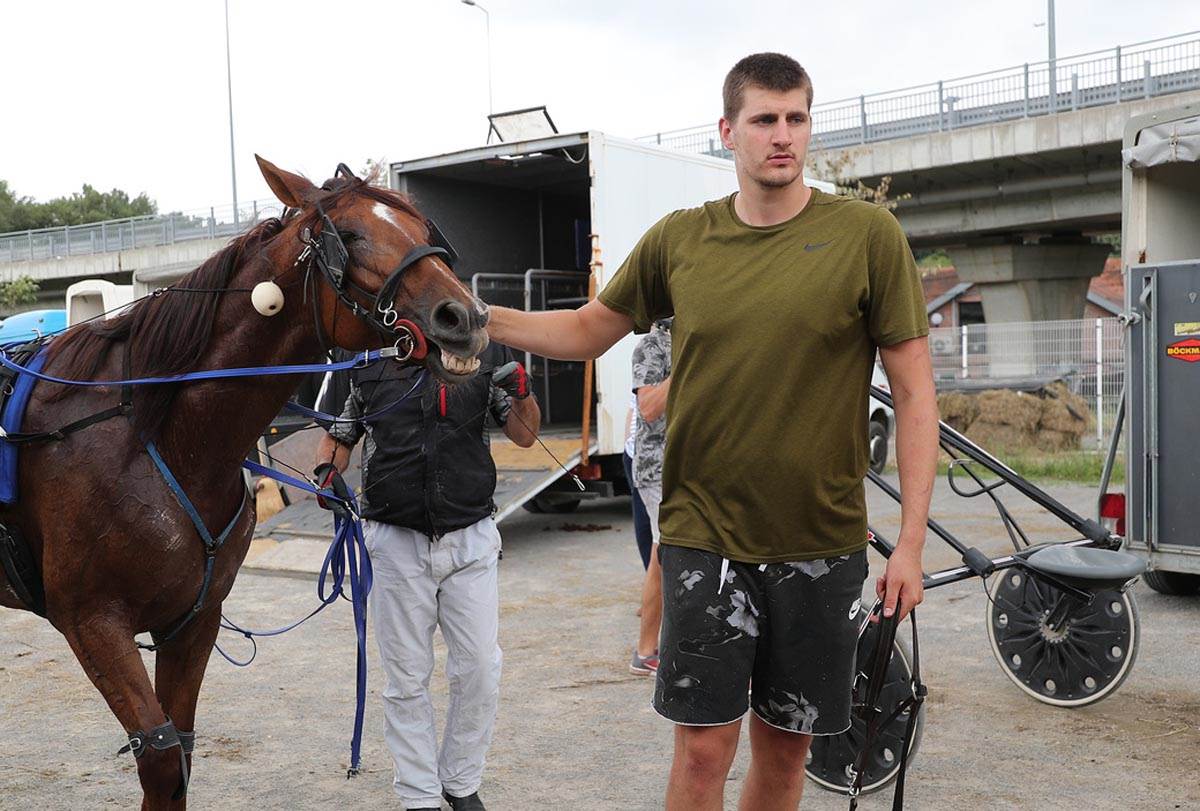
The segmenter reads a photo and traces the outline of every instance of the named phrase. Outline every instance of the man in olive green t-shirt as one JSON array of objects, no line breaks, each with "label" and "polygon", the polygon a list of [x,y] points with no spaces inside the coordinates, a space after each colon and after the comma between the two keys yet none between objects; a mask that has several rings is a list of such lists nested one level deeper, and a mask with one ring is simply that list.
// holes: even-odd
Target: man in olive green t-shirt
[{"label": "man in olive green t-shirt", "polygon": [[755,54],[740,61],[725,79],[721,136],[735,158],[739,191],[730,197],[667,215],[646,233],[598,298],[576,311],[529,313],[493,307],[489,332],[501,343],[557,358],[596,358],[631,329],[644,333],[657,318],[674,315],[672,373],[660,523],[664,610],[654,708],[676,723],[675,756],[667,791],[667,808],[719,809],[742,718],[749,709],[752,756],[740,801],[743,809],[795,808],[799,803],[810,736],[836,734],[848,728],[855,644],[865,562],[866,516],[863,481],[868,465],[866,402],[877,348],[891,383],[897,418],[903,520],[895,551],[875,586],[887,613],[904,615],[923,599],[921,557],[936,462],[938,431],[923,295],[908,243],[893,215],[880,207],[807,188],[801,175],[811,131],[812,81],[794,60],[779,54]]}]

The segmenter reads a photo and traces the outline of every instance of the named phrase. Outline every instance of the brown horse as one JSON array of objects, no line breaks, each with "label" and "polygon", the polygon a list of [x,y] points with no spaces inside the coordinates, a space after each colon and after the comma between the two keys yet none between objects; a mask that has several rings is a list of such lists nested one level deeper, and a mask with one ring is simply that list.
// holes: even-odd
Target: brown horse
[{"label": "brown horse", "polygon": [[[300,382],[297,374],[139,387],[134,393],[132,415],[100,421],[61,440],[27,445],[21,449],[18,503],[0,510],[0,523],[24,536],[41,573],[46,618],[61,632],[128,735],[164,730],[190,744],[199,689],[218,630],[221,608],[249,546],[255,521],[253,498],[246,501],[240,464]],[[140,301],[126,314],[103,323],[80,325],[52,342],[44,372],[61,378],[107,380],[224,368],[317,362],[327,342],[352,351],[390,346],[396,339],[381,328],[408,322],[417,336],[427,338],[430,350],[423,361],[439,378],[456,383],[471,374],[486,343],[486,310],[453,275],[443,252],[424,247],[440,236],[407,199],[348,175],[330,180],[320,188],[259,158],[259,164],[271,189],[290,210],[231,242],[169,291]],[[198,531],[147,453],[146,441],[152,439],[212,534],[232,523],[232,531],[218,551],[204,608],[158,648],[152,686],[133,636],[147,631],[159,642],[191,611],[204,579],[205,548]],[[23,431],[47,431],[114,406],[124,397],[121,387],[81,388],[41,382],[32,393]],[[146,809],[185,807],[183,746],[157,749],[152,742],[136,760]],[[315,266],[313,244],[332,224],[348,252],[342,292]],[[272,279],[284,293],[279,311],[260,315],[247,292]],[[0,605],[26,607],[0,569]],[[386,286],[386,301],[371,301]]]}]

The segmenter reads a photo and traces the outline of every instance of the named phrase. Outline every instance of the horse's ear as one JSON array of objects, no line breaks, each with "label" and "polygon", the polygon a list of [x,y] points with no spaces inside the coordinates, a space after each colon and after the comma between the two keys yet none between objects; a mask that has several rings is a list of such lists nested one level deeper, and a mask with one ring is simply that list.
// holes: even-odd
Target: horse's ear
[{"label": "horse's ear", "polygon": [[311,203],[318,193],[318,189],[304,177],[283,170],[256,154],[255,158],[269,187],[279,200],[287,206],[292,208],[301,209]]}]

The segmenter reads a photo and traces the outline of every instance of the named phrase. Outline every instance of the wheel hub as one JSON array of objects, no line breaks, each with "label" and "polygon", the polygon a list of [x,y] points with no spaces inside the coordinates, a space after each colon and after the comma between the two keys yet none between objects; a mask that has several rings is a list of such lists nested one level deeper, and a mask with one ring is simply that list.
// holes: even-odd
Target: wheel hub
[{"label": "wheel hub", "polygon": [[1039,623],[1039,631],[1043,639],[1050,644],[1060,644],[1067,639],[1071,628],[1071,624],[1069,620],[1063,620],[1057,626],[1053,625],[1049,622],[1050,611],[1046,609]]}]

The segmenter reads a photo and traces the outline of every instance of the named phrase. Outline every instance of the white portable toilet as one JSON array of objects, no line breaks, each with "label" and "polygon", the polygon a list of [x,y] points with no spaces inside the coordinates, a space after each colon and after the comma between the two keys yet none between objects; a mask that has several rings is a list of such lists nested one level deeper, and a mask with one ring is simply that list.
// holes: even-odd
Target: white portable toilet
[{"label": "white portable toilet", "polygon": [[133,301],[133,285],[117,285],[107,280],[95,279],[86,279],[70,285],[66,292],[67,325],[70,326],[99,317],[113,317],[123,311],[124,307]]}]

